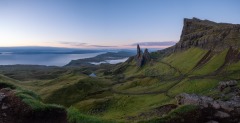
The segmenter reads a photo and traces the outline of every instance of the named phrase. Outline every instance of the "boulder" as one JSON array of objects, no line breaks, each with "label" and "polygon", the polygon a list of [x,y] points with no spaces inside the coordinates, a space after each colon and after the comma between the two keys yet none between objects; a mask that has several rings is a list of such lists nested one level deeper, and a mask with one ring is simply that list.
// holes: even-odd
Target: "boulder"
[{"label": "boulder", "polygon": [[218,111],[213,115],[217,118],[229,118],[230,116],[231,115],[225,112],[219,111]]},{"label": "boulder", "polygon": [[4,93],[0,93],[0,102],[6,97]]},{"label": "boulder", "polygon": [[225,81],[219,82],[219,83],[218,87],[219,91],[223,91],[224,89],[228,87],[232,87],[237,86],[237,81],[235,80],[231,80],[229,81]]}]

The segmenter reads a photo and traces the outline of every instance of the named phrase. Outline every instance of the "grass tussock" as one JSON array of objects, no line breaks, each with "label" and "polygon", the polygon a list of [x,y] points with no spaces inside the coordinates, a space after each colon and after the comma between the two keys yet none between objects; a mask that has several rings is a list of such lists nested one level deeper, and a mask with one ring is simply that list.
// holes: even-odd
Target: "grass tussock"
[{"label": "grass tussock", "polygon": [[113,123],[115,122],[111,121],[106,120],[91,116],[80,113],[76,108],[72,107],[71,107],[67,109],[68,118],[68,122],[71,123]]},{"label": "grass tussock", "polygon": [[64,109],[64,107],[60,106],[61,105],[51,104],[47,104],[43,103],[40,97],[40,96],[29,90],[23,89],[14,85],[10,84],[11,83],[0,82],[0,86],[3,88],[8,88],[13,90],[16,96],[20,98],[23,102],[30,106],[34,111],[40,111],[56,109]]}]

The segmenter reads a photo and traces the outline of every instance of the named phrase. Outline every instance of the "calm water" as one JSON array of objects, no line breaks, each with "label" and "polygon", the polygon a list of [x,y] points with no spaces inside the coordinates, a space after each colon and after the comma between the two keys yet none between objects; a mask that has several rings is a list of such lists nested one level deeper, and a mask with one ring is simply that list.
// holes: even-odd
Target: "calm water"
[{"label": "calm water", "polygon": [[102,53],[97,53],[79,54],[19,54],[3,53],[5,54],[0,54],[0,65],[9,65],[22,64],[35,65],[39,65],[56,66],[63,66],[67,64],[72,60],[88,58],[94,57],[100,54],[104,54]]},{"label": "calm water", "polygon": [[121,59],[113,60],[108,60],[100,62],[90,62],[91,64],[98,65],[104,63],[115,64],[123,62],[124,62],[129,58],[125,58]]}]

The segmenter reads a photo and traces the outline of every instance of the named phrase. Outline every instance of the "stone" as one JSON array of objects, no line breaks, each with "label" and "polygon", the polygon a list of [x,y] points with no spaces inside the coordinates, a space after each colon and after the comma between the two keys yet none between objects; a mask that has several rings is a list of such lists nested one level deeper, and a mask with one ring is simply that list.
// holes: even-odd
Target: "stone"
[{"label": "stone", "polygon": [[220,111],[217,111],[214,115],[215,117],[223,119],[221,118],[229,118],[230,116],[228,113]]},{"label": "stone", "polygon": [[207,122],[205,123],[219,123],[219,122],[212,120]]},{"label": "stone", "polygon": [[198,105],[205,107],[208,107],[209,105],[213,100],[212,98],[204,96],[199,96],[195,94],[190,94],[192,95],[184,93],[179,95],[176,97],[177,102],[179,102],[177,103],[181,105],[183,104]]},{"label": "stone", "polygon": [[7,92],[11,91],[13,89],[9,88],[3,88],[0,90]]},{"label": "stone", "polygon": [[214,109],[220,109],[220,105],[218,101],[214,101],[210,103]]},{"label": "stone", "polygon": [[201,96],[194,94],[189,94],[183,93],[181,94],[177,96],[176,95],[176,99],[179,105],[185,105],[183,104],[191,105],[195,105],[205,108],[210,108],[208,107],[216,109],[222,109],[229,112],[232,111],[233,111],[237,108],[240,108],[240,102],[239,102],[232,100],[227,101],[213,100],[212,98],[205,96]]},{"label": "stone", "polygon": [[4,110],[8,108],[8,106],[4,103],[3,102],[1,109]]},{"label": "stone", "polygon": [[219,82],[219,83],[218,87],[219,91],[223,91],[224,89],[228,87],[232,87],[237,86],[237,81],[235,80],[231,80],[229,81],[225,81]]},{"label": "stone", "polygon": [[6,96],[3,94],[5,93],[0,93],[0,103]]}]

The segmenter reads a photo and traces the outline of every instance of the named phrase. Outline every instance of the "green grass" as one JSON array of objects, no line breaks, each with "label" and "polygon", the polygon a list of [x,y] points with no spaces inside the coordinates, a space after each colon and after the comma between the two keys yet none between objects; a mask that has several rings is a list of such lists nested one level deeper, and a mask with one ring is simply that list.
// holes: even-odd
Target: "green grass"
[{"label": "green grass", "polygon": [[26,99],[22,99],[22,101],[29,105],[33,110],[34,111],[48,111],[58,109],[58,110],[60,109],[64,110],[65,108],[63,106],[55,104],[46,104],[38,100],[34,99],[29,99],[30,98]]},{"label": "green grass", "polygon": [[136,62],[134,61],[133,61],[128,64],[126,70],[122,73],[127,77],[131,77],[133,75],[140,75],[141,73],[142,68],[140,68],[136,66]]},{"label": "green grass", "polygon": [[171,102],[172,100],[173,99],[169,98],[163,94],[160,94],[156,95],[147,95],[135,96],[119,95],[115,95],[115,96],[111,98],[106,111],[102,113],[104,118],[109,119],[116,119],[125,121],[127,116],[134,116],[140,114],[141,112],[145,112],[157,107]]},{"label": "green grass", "polygon": [[227,70],[230,71],[239,71],[240,69],[240,61],[238,61],[238,62],[230,64],[229,66],[228,64]]},{"label": "green grass", "polygon": [[26,83],[25,86],[30,89],[34,91],[38,94],[41,95],[41,96],[44,100],[51,94],[55,91],[67,86],[75,84],[80,80],[85,78],[88,76],[81,74],[66,74],[62,76],[54,79],[53,80],[45,81],[36,81],[36,84],[39,86],[32,85],[35,83],[30,82]]},{"label": "green grass", "polygon": [[155,62],[155,63],[152,64],[154,65],[149,64],[144,67],[145,68],[144,71],[144,75],[146,76],[155,77],[159,77],[163,79],[170,78],[172,78],[174,76],[179,76],[179,75],[178,71],[177,71],[169,66],[163,63],[159,62]]},{"label": "green grass", "polygon": [[212,91],[213,90],[217,87],[219,80],[215,79],[196,79],[192,80],[186,79],[182,81],[176,85],[171,89],[169,90],[169,94],[173,96],[175,96],[179,94],[184,92],[187,93],[193,93],[200,94]]},{"label": "green grass", "polygon": [[163,58],[163,61],[169,63],[173,66],[180,70],[181,72],[186,73],[193,69],[194,67],[198,62],[207,52],[207,50],[205,50],[198,48],[190,48],[190,49],[183,51],[171,54],[170,56]]},{"label": "green grass", "polygon": [[148,78],[138,79],[134,79],[133,81],[129,81],[125,83],[121,84],[119,84],[113,87],[114,90],[121,92],[135,93],[152,92],[161,91],[165,91],[169,88],[176,83],[176,80],[168,81],[164,81],[160,80],[157,78],[150,78],[146,77]]},{"label": "green grass", "polygon": [[115,123],[112,121],[106,120],[99,118],[83,114],[79,112],[76,108],[72,107],[71,107],[67,109],[67,112],[68,116],[67,114],[68,122],[71,123]]},{"label": "green grass", "polygon": [[220,53],[215,55],[202,67],[194,71],[192,74],[197,75],[206,75],[211,73],[215,71],[220,67],[222,66],[225,60],[226,55],[228,51],[229,50],[224,50],[224,51]]},{"label": "green grass", "polygon": [[8,88],[13,90],[16,96],[17,96],[25,103],[30,106],[33,110],[34,111],[42,111],[47,110],[60,109],[64,110],[64,107],[63,107],[59,105],[51,104],[47,104],[43,103],[40,97],[40,96],[29,90],[24,89],[20,87],[10,84],[11,83],[0,82],[1,87]]},{"label": "green grass", "polygon": [[240,61],[239,61],[235,63],[233,63],[225,67],[224,72],[223,74],[227,74],[226,75],[228,78],[233,80],[234,79],[238,79],[239,81],[240,77]]},{"label": "green grass", "polygon": [[68,107],[75,103],[80,101],[88,97],[88,95],[95,92],[100,91],[105,89],[105,87],[108,87],[110,83],[108,80],[96,78],[92,78],[88,77],[80,80],[76,83],[75,84],[63,86],[63,87],[51,93],[45,100],[45,102],[50,103],[60,104]]},{"label": "green grass", "polygon": [[87,114],[91,114],[102,115],[102,113],[106,111],[109,105],[110,101],[110,99],[113,97],[108,96],[110,97],[105,96],[107,97],[97,99],[95,98],[87,99],[79,102],[73,105],[73,106],[78,108],[81,112],[83,112]]},{"label": "green grass", "polygon": [[105,119],[110,119],[115,121],[126,122],[126,117],[130,116],[134,116],[138,115],[142,112],[146,112],[150,110],[159,106],[161,106],[167,103],[170,103],[174,101],[163,94],[153,95],[130,96],[126,95],[120,95],[116,94],[113,96],[107,97],[99,99],[90,99],[82,101],[79,102],[72,106],[78,109],[85,114],[94,115],[98,117],[101,117]]}]

